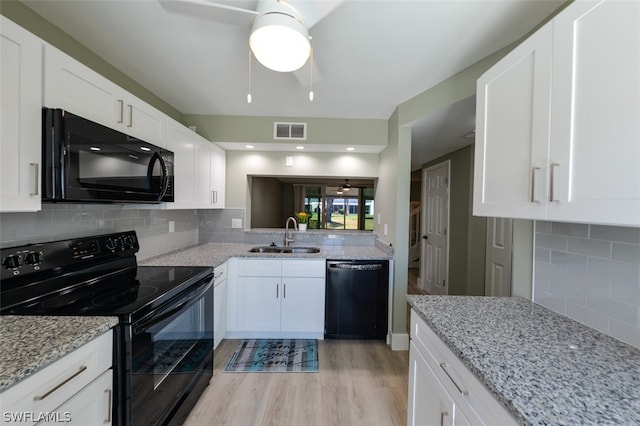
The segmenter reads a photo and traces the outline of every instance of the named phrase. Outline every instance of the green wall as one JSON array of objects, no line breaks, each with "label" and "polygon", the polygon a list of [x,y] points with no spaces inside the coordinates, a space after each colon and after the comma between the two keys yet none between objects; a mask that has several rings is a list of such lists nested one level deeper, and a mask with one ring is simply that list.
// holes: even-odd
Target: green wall
[{"label": "green wall", "polygon": [[0,0],[0,13],[60,50],[112,81],[131,93],[178,121],[183,123],[183,117],[182,113],[110,64],[63,31],[49,22],[19,1],[9,0]]}]

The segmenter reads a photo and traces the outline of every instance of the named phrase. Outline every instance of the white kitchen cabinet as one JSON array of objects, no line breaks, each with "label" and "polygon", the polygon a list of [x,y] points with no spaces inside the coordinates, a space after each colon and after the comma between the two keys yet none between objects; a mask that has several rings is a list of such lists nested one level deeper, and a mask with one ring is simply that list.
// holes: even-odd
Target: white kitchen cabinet
[{"label": "white kitchen cabinet", "polygon": [[323,338],[324,330],[324,316],[325,260],[291,259],[238,259],[237,264],[237,292],[229,297],[230,309],[234,313],[229,323],[233,329],[232,337],[258,338],[263,337],[300,337]]},{"label": "white kitchen cabinet", "polygon": [[50,45],[46,45],[45,50],[44,77],[44,106],[51,108],[61,108],[87,119],[156,145],[164,146],[165,134],[165,118],[164,114],[78,61]]},{"label": "white kitchen cabinet", "polygon": [[214,268],[214,333],[214,349],[218,346],[224,337],[226,332],[227,326],[227,262]]},{"label": "white kitchen cabinet", "polygon": [[225,160],[224,151],[199,135],[175,120],[168,119],[166,147],[174,153],[174,182],[175,202],[162,204],[164,208],[172,209],[220,208],[224,206],[224,176],[225,170],[224,166]]},{"label": "white kitchen cabinet", "polygon": [[478,215],[636,226],[640,225],[640,139],[640,54],[640,27],[636,24],[640,11],[640,2],[603,1],[576,1],[489,70],[478,80],[474,194],[474,214]]},{"label": "white kitchen cabinet", "polygon": [[41,150],[42,140],[41,136],[42,122],[42,57],[43,41],[3,16],[0,17],[0,90],[2,94],[0,98],[0,166],[0,212],[37,211],[41,209]]},{"label": "white kitchen cabinet", "polygon": [[417,314],[411,310],[409,388],[407,424],[411,426],[439,424],[443,425],[516,425],[517,421],[441,340],[437,336]]},{"label": "white kitchen cabinet", "polygon": [[[113,378],[111,369],[113,349],[113,332],[109,331],[96,338],[1,393],[0,398],[3,414],[0,424],[34,424],[39,413],[54,413],[55,419],[77,425],[100,424],[111,424],[113,404]],[[14,416],[32,412],[34,416],[23,416],[20,422]],[[91,421],[96,418],[100,421]]]}]

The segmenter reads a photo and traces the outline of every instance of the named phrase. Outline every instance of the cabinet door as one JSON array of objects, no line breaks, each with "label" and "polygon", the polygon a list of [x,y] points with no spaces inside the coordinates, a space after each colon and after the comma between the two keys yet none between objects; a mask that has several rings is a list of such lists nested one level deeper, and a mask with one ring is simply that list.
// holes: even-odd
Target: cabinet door
[{"label": "cabinet door", "polygon": [[226,162],[226,152],[221,148],[212,144],[211,147],[211,184],[210,188],[212,192],[212,208],[225,208],[225,184]]},{"label": "cabinet door", "polygon": [[324,328],[324,312],[325,280],[322,278],[288,278],[284,277],[282,283],[281,326],[281,331],[304,332],[302,331],[315,332],[323,332]]},{"label": "cabinet door", "polygon": [[214,290],[214,349],[216,348],[224,337],[226,332],[227,316],[227,281],[223,280],[215,285]]},{"label": "cabinet door", "polygon": [[205,208],[211,208],[214,200],[214,195],[211,186],[212,181],[211,178],[211,150],[212,144],[208,141],[201,139],[198,135],[194,134],[198,139],[196,146],[196,171],[197,177],[195,181],[196,189],[196,203],[198,207]]},{"label": "cabinet door", "polygon": [[140,139],[160,146],[164,146],[166,142],[164,137],[165,131],[165,115],[143,101],[123,91],[117,101],[119,110],[118,115],[118,122],[122,124],[123,128],[119,129],[122,132]]},{"label": "cabinet door", "polygon": [[454,403],[425,360],[411,341],[409,356],[409,386],[407,422],[407,426],[442,425],[452,425],[454,416]]},{"label": "cabinet door", "polygon": [[554,19],[553,94],[550,159],[552,176],[549,211],[549,219],[579,221],[636,226],[640,226],[640,52],[640,3],[636,1],[584,1],[574,3]]},{"label": "cabinet door", "polygon": [[40,211],[41,138],[42,120],[41,104],[42,94],[42,41],[33,35],[6,18],[0,16],[1,29],[0,46],[0,120],[2,124],[0,128],[0,212],[21,211]]},{"label": "cabinet door", "polygon": [[551,59],[551,46],[552,28],[547,24],[480,77],[477,84],[477,107],[473,214],[486,216],[542,218],[546,216],[547,161],[548,157]]},{"label": "cabinet door", "polygon": [[167,203],[165,208],[174,209],[194,208],[196,205],[196,191],[195,187],[197,176],[197,152],[196,143],[193,139],[193,132],[176,122],[172,122],[168,128],[167,137],[168,135],[167,143],[168,147],[174,154],[174,185],[175,201],[172,203]]},{"label": "cabinet door", "polygon": [[121,96],[122,89],[97,73],[54,47],[47,45],[45,49],[44,84],[44,106],[52,108],[61,108],[95,122],[120,131],[125,119],[125,106]]},{"label": "cabinet door", "polygon": [[[113,377],[112,370],[108,370],[55,410],[59,417],[58,421],[46,422],[40,422],[36,425],[45,425],[60,424],[59,420],[64,419],[64,424],[75,426],[98,425],[112,425],[113,397]],[[68,415],[68,419],[64,416]]]},{"label": "cabinet door", "polygon": [[238,277],[237,326],[239,331],[280,331],[280,302],[282,295],[282,290],[279,277]]}]

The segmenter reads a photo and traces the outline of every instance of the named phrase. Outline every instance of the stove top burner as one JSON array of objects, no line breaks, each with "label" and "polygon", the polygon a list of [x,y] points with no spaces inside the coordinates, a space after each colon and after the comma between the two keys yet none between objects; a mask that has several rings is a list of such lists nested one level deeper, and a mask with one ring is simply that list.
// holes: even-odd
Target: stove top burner
[{"label": "stove top burner", "polygon": [[121,290],[120,288],[109,293],[99,295],[92,300],[92,304],[95,306],[120,306],[127,305],[136,301],[143,301],[148,299],[158,292],[158,288],[154,286],[147,285],[143,286],[137,286]]}]

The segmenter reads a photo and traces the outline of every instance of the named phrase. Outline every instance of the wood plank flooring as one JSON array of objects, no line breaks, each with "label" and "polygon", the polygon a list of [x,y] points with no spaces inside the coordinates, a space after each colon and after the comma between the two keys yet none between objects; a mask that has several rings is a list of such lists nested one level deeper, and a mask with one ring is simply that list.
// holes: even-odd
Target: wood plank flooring
[{"label": "wood plank flooring", "polygon": [[224,368],[239,340],[223,340],[214,355],[214,376],[185,423],[186,426],[222,425],[252,426],[256,425],[307,426],[406,425],[408,381],[408,351],[391,351],[384,341],[356,340],[329,340],[319,341],[319,373],[224,373]]}]

